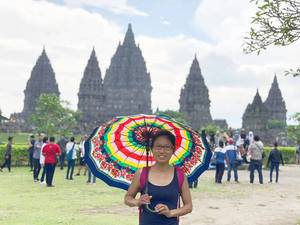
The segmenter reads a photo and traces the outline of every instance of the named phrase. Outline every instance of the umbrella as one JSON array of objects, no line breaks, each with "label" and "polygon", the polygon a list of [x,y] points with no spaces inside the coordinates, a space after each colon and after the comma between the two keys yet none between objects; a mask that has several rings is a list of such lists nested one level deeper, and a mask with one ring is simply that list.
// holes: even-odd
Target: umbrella
[{"label": "umbrella", "polygon": [[85,159],[89,168],[93,174],[111,186],[127,190],[133,178],[135,171],[146,166],[155,164],[154,158],[149,148],[149,144],[153,135],[161,129],[167,130],[174,134],[176,138],[176,142],[175,151],[170,160],[170,165],[179,166],[186,175],[190,183],[195,180],[208,168],[210,160],[212,154],[206,139],[204,135],[200,135],[189,127],[178,122],[166,116],[159,115],[147,115],[142,114],[138,115],[117,117],[106,123],[94,129],[92,133],[85,143]]}]

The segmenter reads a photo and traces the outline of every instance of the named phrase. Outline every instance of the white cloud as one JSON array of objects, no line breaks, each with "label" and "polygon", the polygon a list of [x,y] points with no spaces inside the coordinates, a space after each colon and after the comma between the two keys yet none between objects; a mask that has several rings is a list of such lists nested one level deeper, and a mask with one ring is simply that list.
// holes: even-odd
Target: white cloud
[{"label": "white cloud", "polygon": [[54,69],[62,98],[70,101],[75,109],[78,102],[77,95],[81,78],[89,56],[93,46],[95,46],[103,77],[105,70],[108,66],[119,40],[123,39],[123,33],[117,25],[104,19],[101,15],[90,13],[84,10],[75,8],[72,9],[43,1],[16,0],[14,1],[0,1],[0,26],[2,30],[2,34],[0,40],[0,66],[1,70],[0,83],[5,85],[1,85],[0,94],[0,107],[5,114],[8,115],[13,112],[19,112],[22,110],[24,97],[23,92],[32,69],[45,44],[47,53]]},{"label": "white cloud", "polygon": [[148,16],[148,14],[147,13],[137,9],[134,7],[129,5],[127,1],[128,0],[64,0],[64,2],[67,6],[74,7],[86,7],[86,6],[95,8],[99,8],[112,12],[116,14],[123,14],[137,16]]},{"label": "white cloud", "polygon": [[[295,45],[283,48],[272,48],[258,57],[254,55],[244,55],[241,50],[242,36],[249,26],[248,21],[249,15],[242,12],[249,4],[248,0],[235,1],[238,6],[232,7],[233,0],[224,1],[218,0],[205,0],[200,3],[195,15],[195,26],[213,39],[213,43],[207,43],[198,39],[180,35],[161,38],[157,38],[136,34],[136,40],[140,45],[151,76],[153,89],[152,97],[153,109],[159,106],[160,109],[178,109],[178,104],[180,89],[184,84],[192,61],[196,52],[207,85],[210,91],[211,109],[214,118],[227,118],[230,125],[237,127],[241,125],[241,118],[247,104],[252,101],[257,87],[260,89],[261,95],[265,100],[275,72],[278,74],[278,78],[283,95],[286,101],[289,115],[300,110],[299,100],[300,96],[299,87],[300,79],[282,76],[284,69],[295,66],[299,61],[298,55],[300,43]],[[102,16],[76,7],[61,6],[44,1],[14,0],[11,1],[0,1],[0,26],[2,30],[0,40],[0,81],[1,85],[0,94],[0,107],[6,116],[13,112],[18,112],[22,110],[24,97],[23,93],[32,68],[42,50],[42,46],[46,44],[46,50],[52,63],[63,99],[68,100],[72,103],[72,107],[76,109],[79,84],[93,45],[95,47],[103,77],[117,46],[119,41],[123,39],[126,28],[126,23],[120,26],[106,19]],[[219,14],[215,19],[214,10]]]},{"label": "white cloud", "polygon": [[288,114],[292,114],[300,111],[300,104],[294,104],[300,100],[300,92],[296,90],[300,83],[299,79],[283,76],[283,71],[289,68],[299,65],[299,58],[297,57],[300,47],[300,42],[291,46],[280,48],[271,47],[259,56],[255,54],[249,55],[245,55],[242,51],[243,38],[249,30],[251,18],[254,14],[254,5],[247,0],[242,0],[238,1],[232,0],[225,1],[221,0],[202,0],[195,13],[194,22],[194,27],[210,37],[212,41],[210,54],[201,62],[206,80],[210,90],[212,105],[212,113],[214,117],[219,117],[228,118],[230,124],[238,127],[241,123],[241,118],[247,104],[253,100],[256,88],[259,88],[263,99],[267,97],[268,92],[275,73],[278,73],[278,78],[282,92],[287,104]]},{"label": "white cloud", "polygon": [[167,26],[171,25],[171,22],[164,18],[165,17],[160,17],[160,23],[163,25]]}]

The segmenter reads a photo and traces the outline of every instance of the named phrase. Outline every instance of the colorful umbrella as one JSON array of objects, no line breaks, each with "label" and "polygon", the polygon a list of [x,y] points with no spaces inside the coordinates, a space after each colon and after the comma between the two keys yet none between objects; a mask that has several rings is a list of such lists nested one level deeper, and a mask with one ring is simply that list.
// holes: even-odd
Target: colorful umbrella
[{"label": "colorful umbrella", "polygon": [[87,164],[94,175],[102,180],[111,186],[127,190],[133,178],[135,171],[140,168],[153,165],[155,161],[151,152],[147,151],[151,137],[157,132],[162,129],[172,132],[176,137],[176,149],[170,160],[170,165],[179,166],[186,174],[189,182],[196,180],[208,167],[212,153],[205,137],[192,130],[192,129],[166,116],[146,115],[139,115],[117,117],[95,129],[85,143],[85,157]]}]

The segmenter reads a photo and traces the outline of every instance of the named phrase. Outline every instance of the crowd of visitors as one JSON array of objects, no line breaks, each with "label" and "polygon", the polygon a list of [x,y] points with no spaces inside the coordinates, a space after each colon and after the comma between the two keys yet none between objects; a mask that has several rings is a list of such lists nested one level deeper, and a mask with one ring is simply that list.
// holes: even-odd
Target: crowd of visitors
[{"label": "crowd of visitors", "polygon": [[[264,184],[262,171],[263,167],[263,162],[265,155],[264,149],[264,145],[259,136],[255,135],[251,132],[246,136],[244,130],[242,130],[238,138],[234,141],[233,135],[231,135],[226,133],[219,136],[213,138],[209,135],[207,139],[209,141],[210,145],[214,152],[212,159],[211,164],[215,166],[216,170],[215,177],[215,183],[220,184],[222,183],[222,180],[225,169],[227,168],[227,182],[230,182],[232,170],[234,175],[234,181],[238,183],[238,167],[243,164],[248,165],[248,169],[250,173],[249,178],[250,183],[254,183],[255,171],[257,171],[258,175],[258,180],[260,184]],[[275,168],[276,178],[275,182],[278,183],[279,173],[279,165],[281,162],[283,166],[284,163],[281,151],[278,148],[278,143],[274,142],[273,148],[270,153],[267,161],[267,165],[270,169],[269,183],[273,182],[272,176]],[[300,143],[299,141],[296,150],[296,160],[299,165]],[[217,145],[215,139],[218,139]]]},{"label": "crowd of visitors", "polygon": [[[53,180],[56,164],[62,171],[67,164],[66,177],[67,180],[74,180],[74,175],[75,165],[77,162],[78,168],[75,176],[88,175],[87,184],[95,184],[96,178],[85,164],[85,153],[84,144],[87,139],[87,135],[82,136],[79,142],[73,137],[67,138],[63,133],[56,143],[54,137],[49,138],[42,134],[38,134],[36,140],[34,135],[30,135],[28,142],[28,164],[33,176],[33,181],[45,184],[49,187],[53,187]],[[211,164],[215,166],[215,183],[221,184],[225,170],[227,170],[227,182],[230,182],[233,174],[233,178],[236,183],[239,183],[238,169],[240,165],[244,164],[248,165],[248,169],[250,173],[249,178],[250,183],[254,183],[255,175],[255,171],[257,171],[259,184],[264,184],[262,169],[263,169],[263,162],[265,155],[263,143],[258,135],[254,135],[251,131],[246,135],[244,130],[242,130],[237,138],[232,134],[224,133],[213,136],[208,134],[207,139],[213,152]],[[269,179],[269,183],[273,183],[273,170],[276,173],[275,182],[279,182],[279,167],[280,163],[284,165],[283,157],[281,152],[278,148],[278,143],[274,142],[273,148],[269,154],[266,166],[270,168]],[[13,148],[13,137],[8,137],[8,141],[4,155],[4,161],[0,168],[1,173],[6,166],[9,172],[11,171],[11,163]],[[300,141],[298,141],[296,148],[296,163],[300,165]],[[197,188],[198,184],[198,179],[192,183],[188,183],[190,188]]]}]

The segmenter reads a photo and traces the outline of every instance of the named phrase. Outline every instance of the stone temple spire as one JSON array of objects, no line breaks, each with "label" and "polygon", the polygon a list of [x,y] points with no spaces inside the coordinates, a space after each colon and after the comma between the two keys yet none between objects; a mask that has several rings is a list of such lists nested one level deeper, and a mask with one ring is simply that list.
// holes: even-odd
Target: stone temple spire
[{"label": "stone temple spire", "polygon": [[46,53],[45,47],[44,46],[42,53],[39,57],[35,65],[32,70],[31,75],[27,83],[24,93],[25,94],[24,107],[21,115],[23,119],[27,120],[35,110],[36,105],[39,98],[41,94],[46,93],[50,93],[55,94],[58,96],[60,95],[57,82],[56,81],[54,72],[49,59]]},{"label": "stone temple spire", "polygon": [[141,50],[137,46],[134,39],[134,36],[131,25],[129,24],[123,43],[119,45],[116,52],[112,58],[111,63],[106,72],[104,80],[104,87],[106,98],[106,113],[107,111],[106,119],[116,116],[123,115],[129,115],[133,114],[146,113],[148,114],[152,112],[151,107],[151,91],[152,91],[150,75],[147,71],[146,65]]},{"label": "stone temple spire", "polygon": [[193,61],[185,84],[181,91],[179,102],[180,104],[180,112],[184,113],[186,117],[189,124],[195,129],[199,129],[202,127],[207,125],[212,122],[212,118],[210,112],[210,107],[209,92],[204,80],[196,55]]},{"label": "stone temple spire", "polygon": [[136,44],[135,45],[134,33],[133,33],[131,24],[129,24],[128,27],[127,31],[125,35],[125,37],[123,43],[124,46],[135,46]]},{"label": "stone temple spire", "polygon": [[269,112],[262,101],[261,97],[258,90],[257,91],[252,103],[248,105],[243,115],[243,123],[242,127],[248,131],[253,131],[255,135],[259,135],[262,139],[265,139],[266,135],[266,131],[268,123],[268,118]]},{"label": "stone temple spire", "polygon": [[84,72],[83,78],[81,80],[78,96],[78,109],[82,114],[81,121],[88,126],[99,125],[99,122],[102,122],[100,114],[103,110],[104,105],[103,102],[104,101],[103,92],[101,70],[100,70],[98,62],[94,48],[93,49]]},{"label": "stone temple spire", "polygon": [[282,96],[281,90],[280,90],[277,79],[276,75],[275,74],[274,79],[272,85],[267,98],[265,102],[265,106],[267,107],[270,112],[270,118],[271,120],[275,120],[283,122],[283,124],[286,124],[286,114],[287,112],[285,102]]}]

